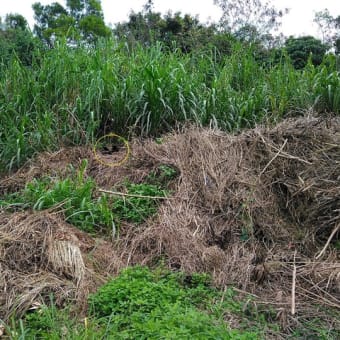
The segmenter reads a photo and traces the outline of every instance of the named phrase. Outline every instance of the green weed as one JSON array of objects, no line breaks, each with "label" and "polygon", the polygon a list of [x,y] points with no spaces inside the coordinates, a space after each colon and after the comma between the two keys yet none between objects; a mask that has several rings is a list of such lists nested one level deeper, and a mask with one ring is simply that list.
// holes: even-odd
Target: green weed
[{"label": "green weed", "polygon": [[178,173],[178,171],[174,168],[170,166],[165,164],[160,164],[155,170],[150,172],[146,179],[148,183],[154,184],[159,186],[162,187],[167,188],[170,181],[177,177]]},{"label": "green weed", "polygon": [[104,195],[97,198],[94,196],[95,182],[90,178],[85,179],[84,174],[87,162],[83,162],[82,166],[73,177],[62,180],[45,177],[41,179],[36,179],[26,185],[23,191],[9,195],[0,201],[0,205],[14,208],[18,207],[25,208],[31,208],[35,210],[42,210],[55,207],[63,210],[67,221],[84,231],[92,233],[102,230],[111,230],[114,226],[113,214],[108,197]]},{"label": "green weed", "polygon": [[[258,339],[261,332],[242,330],[231,330],[225,322],[220,310],[214,310],[210,307],[217,304],[221,306],[221,292],[211,286],[210,276],[203,274],[197,274],[187,275],[182,272],[174,273],[160,267],[153,271],[145,267],[137,267],[124,269],[119,276],[105,284],[89,297],[89,312],[87,317],[81,320],[77,318],[69,307],[58,309],[51,298],[49,306],[45,305],[35,311],[28,312],[23,318],[17,321],[13,320],[6,328],[6,333],[11,335],[11,339],[29,339],[38,338],[61,339],[93,339],[97,338],[108,339],[221,339],[239,340]],[[231,312],[236,304],[232,290],[228,290],[223,296],[224,301],[223,306],[225,312]]]},{"label": "green weed", "polygon": [[123,220],[134,223],[138,224],[144,221],[149,217],[154,215],[157,211],[158,203],[160,197],[166,197],[166,191],[162,190],[159,186],[145,183],[140,184],[126,183],[125,185],[127,189],[127,194],[132,196],[128,196],[114,199],[112,206],[115,216],[119,220]]},{"label": "green weed", "polygon": [[[28,182],[22,191],[10,194],[0,199],[0,207],[10,209],[24,209],[31,208],[34,210],[42,210],[52,208],[63,211],[65,215],[65,220],[82,230],[91,233],[95,233],[100,231],[116,233],[116,223],[123,221],[138,224],[142,223],[148,218],[156,214],[158,206],[159,200],[166,196],[168,192],[157,185],[145,183],[137,184],[127,182],[123,185],[127,190],[127,196],[117,197],[110,197],[104,194],[96,197],[95,193],[96,185],[93,179],[89,178],[85,178],[84,174],[87,162],[83,162],[81,168],[71,177],[64,179],[45,177]],[[168,166],[162,169],[165,180],[174,175],[173,169]]]},{"label": "green weed", "polygon": [[[172,272],[161,267],[151,270],[145,267],[137,266],[124,269],[117,277],[110,280],[88,297],[89,308],[87,316],[80,319],[71,307],[58,309],[51,298],[49,305],[44,305],[37,310],[28,312],[23,318],[18,320],[12,319],[5,327],[6,333],[12,339],[131,339],[227,339],[234,340],[263,339],[268,330],[271,336],[281,337],[279,324],[275,323],[276,311],[266,308],[261,310],[261,306],[253,302],[251,297],[240,300],[231,287],[222,291],[215,288],[211,285],[211,279],[209,275],[195,273],[190,275],[182,272]],[[337,339],[336,329],[327,329],[321,320],[315,318],[310,320],[299,320],[299,325],[286,338]],[[230,329],[226,321],[231,315],[233,319],[241,321],[236,329]]]},{"label": "green weed", "polygon": [[121,338],[134,339],[132,338],[155,339],[165,338],[170,339],[254,339],[258,336],[253,332],[230,331],[224,322],[205,310],[214,296],[219,294],[210,286],[205,275],[196,274],[192,276],[187,276],[182,273],[171,273],[167,271],[153,272],[143,267],[126,268],[117,278],[104,285],[94,294],[90,296],[89,301],[91,314],[105,322],[110,319],[111,325],[110,334],[120,334]]},{"label": "green weed", "polygon": [[78,340],[103,338],[106,330],[104,325],[101,324],[96,320],[89,319],[81,320],[73,315],[70,308],[58,309],[55,305],[52,298],[49,305],[43,305],[37,310],[33,312],[28,312],[23,318],[18,321],[13,320],[10,324],[5,327],[7,335],[13,340],[34,339],[49,339],[54,340],[63,339]]}]

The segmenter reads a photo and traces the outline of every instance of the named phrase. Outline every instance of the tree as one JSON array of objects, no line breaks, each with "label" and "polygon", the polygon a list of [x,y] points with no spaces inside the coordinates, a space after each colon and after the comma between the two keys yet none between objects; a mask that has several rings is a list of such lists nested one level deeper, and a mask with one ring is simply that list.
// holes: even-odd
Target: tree
[{"label": "tree", "polygon": [[50,5],[43,6],[42,4],[38,3],[34,3],[32,6],[34,12],[34,16],[36,23],[34,26],[34,33],[45,43],[50,47],[52,47],[55,39],[59,37],[65,36],[65,34],[70,33],[70,29],[74,26],[74,21],[68,14],[64,7],[58,3],[53,3]]},{"label": "tree", "polygon": [[259,34],[266,34],[273,30],[276,30],[281,24],[280,20],[288,11],[287,9],[279,10],[272,5],[270,0],[214,0],[214,3],[221,8],[223,14],[220,20],[221,27],[228,31],[234,32],[238,31],[243,27],[255,27]]},{"label": "tree", "polygon": [[16,14],[10,13],[11,14],[7,14],[5,20],[5,27],[8,29],[20,29],[24,31],[29,29],[28,23],[26,19],[21,15],[20,14]]},{"label": "tree", "polygon": [[110,35],[111,31],[105,24],[101,4],[99,0],[66,0],[66,8],[56,2],[49,5],[44,6],[40,3],[34,3],[32,7],[34,11],[36,23],[34,26],[34,31],[41,40],[45,42],[48,46],[52,47],[56,39],[63,37],[67,39],[70,43],[81,40],[91,43],[95,42],[100,37],[106,37]]},{"label": "tree", "polygon": [[22,15],[18,14],[11,14],[6,15],[4,23],[0,20],[1,25],[0,34],[0,62],[7,63],[14,57],[19,59],[24,65],[31,65],[32,63],[34,51],[38,47],[38,43],[30,30],[26,19]]},{"label": "tree", "polygon": [[340,55],[340,14],[338,17],[334,19],[336,31],[334,42],[335,52],[336,54]]},{"label": "tree", "polygon": [[126,40],[132,47],[137,43],[147,46],[151,44],[155,41],[161,41],[161,28],[163,24],[163,20],[160,13],[153,12],[149,11],[145,13],[146,12],[139,12],[137,13],[132,11],[129,15],[129,20],[126,22],[117,24],[114,30],[114,34],[120,39]]},{"label": "tree", "polygon": [[330,13],[328,9],[323,10],[315,13],[314,21],[318,26],[319,30],[321,33],[323,42],[335,48],[335,53],[340,54],[340,16],[334,18]]},{"label": "tree", "polygon": [[148,1],[144,4],[143,8],[143,12],[147,13],[151,13],[152,12],[154,7],[154,3],[153,0],[146,0]]},{"label": "tree", "polygon": [[169,12],[162,16],[160,13],[154,12],[149,8],[144,6],[144,11],[136,13],[131,11],[128,22],[117,24],[114,30],[114,34],[120,39],[126,40],[130,45],[141,44],[145,46],[149,46],[156,42],[160,42],[169,49],[179,49],[184,53],[188,53],[195,50],[200,50],[214,46],[222,53],[229,53],[231,46],[231,35],[224,32],[219,32],[214,25],[202,25],[197,18],[187,14],[183,15],[179,12],[173,13]]},{"label": "tree", "polygon": [[297,38],[293,37],[290,37],[286,40],[285,45],[286,50],[293,64],[296,69],[301,69],[305,67],[310,57],[312,63],[316,66],[321,64],[325,53],[328,49],[328,46],[322,43],[322,41],[311,36],[305,36]]},{"label": "tree", "polygon": [[334,38],[336,22],[336,20],[330,13],[328,9],[324,9],[323,11],[319,11],[315,13],[314,20],[312,20],[316,23],[321,34],[323,43],[326,43],[332,45]]}]

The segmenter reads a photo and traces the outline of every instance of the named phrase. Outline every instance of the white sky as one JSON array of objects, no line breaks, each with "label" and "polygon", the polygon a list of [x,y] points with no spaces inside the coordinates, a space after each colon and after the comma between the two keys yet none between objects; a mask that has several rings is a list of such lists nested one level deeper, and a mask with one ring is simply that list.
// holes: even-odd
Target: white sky
[{"label": "white sky", "polygon": [[[296,36],[308,34],[318,36],[317,28],[313,22],[314,12],[328,8],[333,17],[340,15],[340,0],[274,0],[271,2],[279,8],[290,8],[290,13],[283,19],[282,32],[286,35],[294,35]],[[218,21],[220,16],[220,12],[217,6],[213,5],[213,0],[154,0],[155,10],[165,13],[169,9],[173,12],[180,11],[183,13],[189,13],[193,15],[199,15],[200,21],[205,22],[213,20]],[[137,12],[141,10],[146,0],[103,0],[101,1],[106,23],[111,24],[121,21],[127,20],[129,13],[132,9]],[[0,16],[4,17],[8,13],[17,13],[21,14],[27,19],[32,27],[34,22],[33,16],[32,5],[37,0],[0,0]],[[53,2],[59,2],[64,5],[66,0],[39,0],[43,4],[49,4]]]}]

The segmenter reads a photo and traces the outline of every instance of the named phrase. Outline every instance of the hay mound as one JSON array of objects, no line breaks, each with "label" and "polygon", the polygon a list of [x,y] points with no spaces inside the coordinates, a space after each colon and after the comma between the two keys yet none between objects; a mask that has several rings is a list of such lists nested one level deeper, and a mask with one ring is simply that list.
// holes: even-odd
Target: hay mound
[{"label": "hay mound", "polygon": [[[0,279],[0,318],[7,317],[14,311],[23,312],[38,298],[54,292],[59,300],[74,299],[81,305],[89,291],[126,265],[141,264],[153,265],[162,258],[170,268],[193,272],[210,272],[217,286],[233,285],[238,289],[252,294],[262,303],[275,305],[279,310],[278,316],[286,323],[294,299],[296,311],[305,315],[313,315],[313,303],[340,308],[340,275],[339,252],[340,216],[340,118],[319,119],[310,117],[285,121],[273,128],[260,127],[234,135],[215,130],[192,128],[165,136],[161,146],[153,141],[132,142],[132,157],[126,165],[116,168],[105,167],[94,160],[91,149],[79,148],[62,153],[44,154],[13,175],[0,181],[0,193],[10,192],[23,186],[27,180],[56,172],[67,177],[66,163],[80,164],[82,158],[88,158],[87,175],[93,177],[100,188],[109,190],[127,178],[135,182],[141,182],[160,164],[173,165],[180,175],[173,184],[174,189],[171,197],[160,204],[158,215],[140,226],[122,225],[119,240],[113,243],[98,241],[68,225],[59,216],[51,212],[33,213],[0,214],[0,269],[3,274]],[[296,289],[292,294],[293,281]]]},{"label": "hay mound", "polygon": [[55,301],[58,306],[66,300],[76,300],[79,306],[85,306],[87,294],[104,282],[106,276],[115,274],[123,265],[112,249],[110,244],[103,242],[95,242],[93,238],[66,223],[57,215],[50,212],[39,212],[35,213],[21,212],[10,215],[0,212],[0,319],[8,319],[14,312],[19,315],[36,305],[48,300],[50,294],[54,293]]},{"label": "hay mound", "polygon": [[297,310],[312,301],[334,307],[340,307],[340,274],[339,253],[333,245],[339,240],[340,228],[340,118],[325,120],[313,118],[304,118],[296,120],[286,120],[274,128],[258,128],[235,135],[229,135],[216,131],[192,128],[182,133],[169,135],[161,147],[151,142],[144,148],[148,154],[162,163],[173,164],[181,173],[174,198],[162,205],[158,219],[133,238],[131,252],[135,263],[151,264],[158,257],[166,257],[170,267],[192,272],[211,272],[216,284],[221,286],[232,285],[261,297],[262,301],[270,301],[286,309],[291,307],[292,294],[291,289],[293,279],[296,286]]}]

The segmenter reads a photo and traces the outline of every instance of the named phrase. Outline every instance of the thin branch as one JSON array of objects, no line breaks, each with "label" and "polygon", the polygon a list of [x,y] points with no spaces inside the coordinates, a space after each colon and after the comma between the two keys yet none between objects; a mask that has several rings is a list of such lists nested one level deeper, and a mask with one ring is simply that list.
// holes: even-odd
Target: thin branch
[{"label": "thin branch", "polygon": [[[304,294],[300,292],[299,293],[299,294],[307,297],[319,303],[321,301],[325,304],[331,307],[335,307],[339,309],[340,309],[340,304],[336,303],[334,303],[331,301],[318,294],[314,293],[311,291],[306,289],[301,286],[298,287],[298,288],[306,293]],[[312,295],[313,297],[310,296]]]},{"label": "thin branch", "polygon": [[260,175],[261,176],[266,170],[270,165],[279,155],[280,154],[287,143],[287,139],[285,139],[283,144],[275,155],[267,164],[261,172]]},{"label": "thin branch", "polygon": [[324,253],[329,245],[332,239],[337,232],[340,228],[340,224],[338,224],[333,230],[327,241],[325,245],[321,251],[316,257],[315,259],[317,260],[317,259],[321,258],[321,257]]},{"label": "thin branch", "polygon": [[277,151],[278,151],[278,156],[285,158],[297,160],[309,165],[310,165],[314,164],[308,161],[303,159],[296,156],[294,156],[282,151],[281,149],[282,147],[280,149],[275,146],[270,144],[271,143],[266,142],[266,141],[262,135],[258,133],[263,143],[267,145]]},{"label": "thin branch", "polygon": [[128,197],[142,198],[153,199],[170,200],[176,199],[172,197],[160,196],[152,196],[133,194],[129,194],[120,192],[112,191],[104,189],[98,189],[99,192],[107,193],[113,195]]},{"label": "thin branch", "polygon": [[295,291],[296,289],[296,267],[295,260],[296,256],[296,252],[295,250],[294,257],[293,271],[292,280],[292,285],[291,302],[291,314],[294,315],[295,315],[296,309],[295,297],[296,297]]}]

